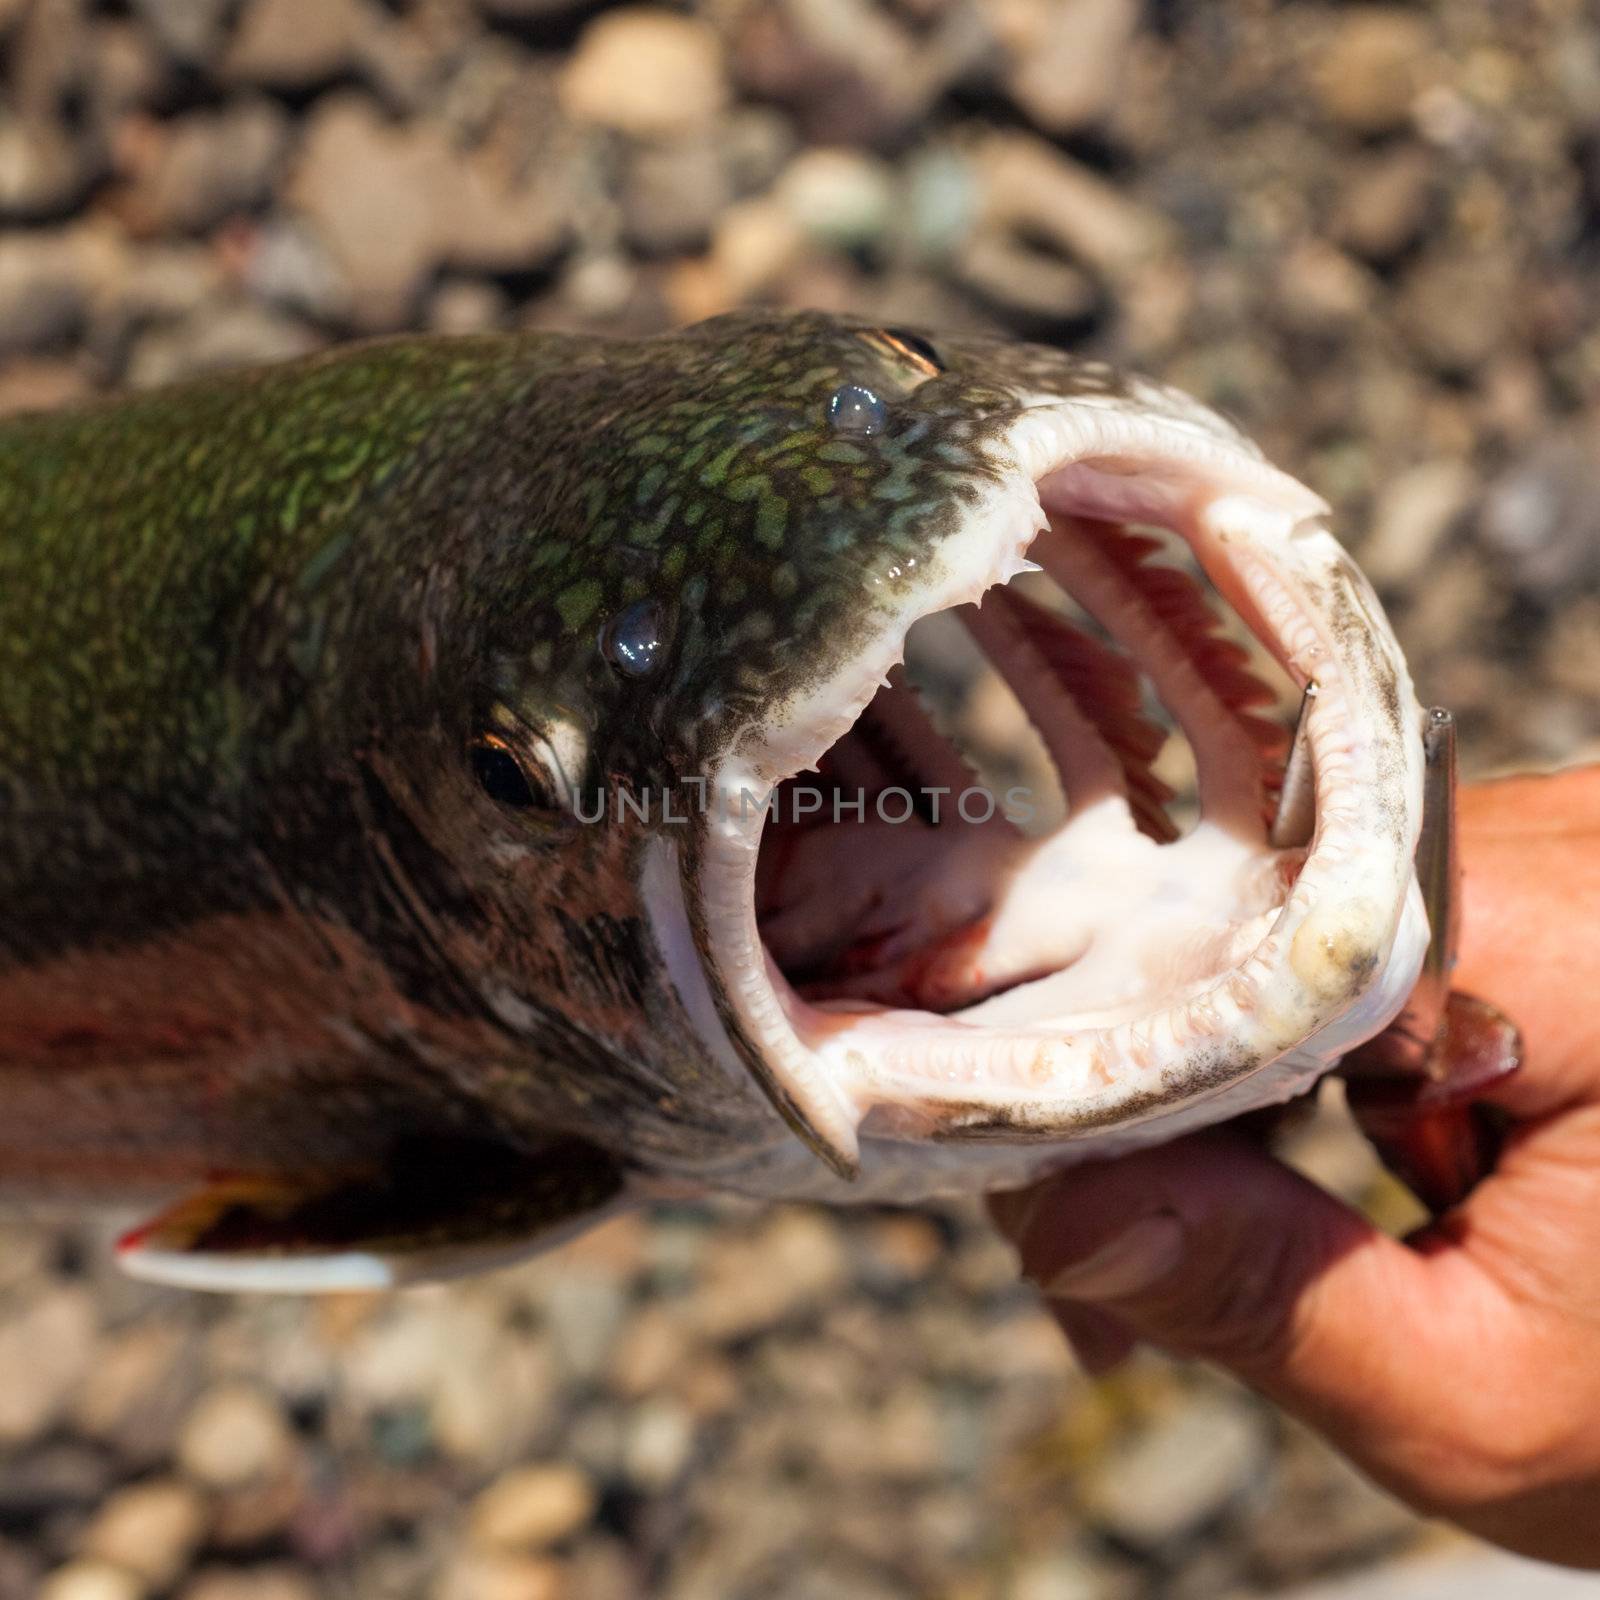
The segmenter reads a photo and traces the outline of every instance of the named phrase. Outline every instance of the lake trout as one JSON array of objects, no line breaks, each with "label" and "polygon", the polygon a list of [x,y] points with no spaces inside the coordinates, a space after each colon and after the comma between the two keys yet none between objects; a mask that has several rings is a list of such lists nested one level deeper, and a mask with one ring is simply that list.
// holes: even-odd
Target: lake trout
[{"label": "lake trout", "polygon": [[[1430,935],[1414,859],[1423,818],[1424,715],[1373,591],[1327,529],[1328,507],[1211,411],[1167,387],[1039,345],[909,332],[833,316],[754,311],[636,342],[550,334],[399,338],[0,423],[0,1193],[147,1204],[121,1255],[141,1275],[196,1286],[309,1289],[382,1285],[501,1260],[650,1197],[707,1194],[902,1201],[1015,1184],[1065,1160],[1116,1153],[1289,1098],[1396,1017],[1418,981]],[[986,787],[899,669],[911,624],[943,613],[1012,691],[1048,757],[1065,815],[1042,829],[1026,789]],[[1198,820],[1184,829],[1151,765],[1163,741],[1159,701],[1194,751]],[[1234,611],[1305,698],[1292,737],[1216,608]],[[1167,558],[1148,528],[1181,538],[1206,580]]]}]

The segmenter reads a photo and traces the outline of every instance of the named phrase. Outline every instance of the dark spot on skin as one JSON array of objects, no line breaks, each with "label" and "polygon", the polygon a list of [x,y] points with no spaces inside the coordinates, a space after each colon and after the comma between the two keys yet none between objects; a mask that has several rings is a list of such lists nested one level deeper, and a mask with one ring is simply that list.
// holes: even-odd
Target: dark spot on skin
[{"label": "dark spot on skin", "polygon": [[555,911],[565,952],[575,962],[580,964],[601,990],[636,1006],[644,1003],[656,961],[641,917],[620,918],[605,914],[577,920],[558,906]]}]

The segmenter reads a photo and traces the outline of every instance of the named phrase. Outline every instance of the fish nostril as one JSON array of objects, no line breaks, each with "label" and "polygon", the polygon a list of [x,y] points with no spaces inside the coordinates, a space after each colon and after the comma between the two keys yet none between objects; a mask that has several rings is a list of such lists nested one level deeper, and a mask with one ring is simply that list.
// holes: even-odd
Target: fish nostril
[{"label": "fish nostril", "polygon": [[858,384],[843,384],[830,397],[827,410],[829,426],[837,433],[860,435],[873,435],[883,430],[887,422],[887,406],[872,390]]},{"label": "fish nostril", "polygon": [[602,626],[599,637],[599,648],[603,657],[613,668],[626,677],[641,678],[655,672],[664,656],[666,641],[665,617],[662,607],[656,601],[642,600],[629,605],[613,616]]}]

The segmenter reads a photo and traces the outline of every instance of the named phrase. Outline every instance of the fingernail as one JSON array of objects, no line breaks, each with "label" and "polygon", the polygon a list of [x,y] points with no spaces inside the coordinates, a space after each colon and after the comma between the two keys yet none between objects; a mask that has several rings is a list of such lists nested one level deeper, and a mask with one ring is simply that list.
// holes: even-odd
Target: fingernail
[{"label": "fingernail", "polygon": [[1116,1300],[1136,1293],[1155,1283],[1176,1268],[1182,1252],[1183,1232],[1176,1215],[1162,1210],[1140,1220],[1083,1259],[1064,1267],[1041,1286],[1045,1298],[1095,1302]]}]

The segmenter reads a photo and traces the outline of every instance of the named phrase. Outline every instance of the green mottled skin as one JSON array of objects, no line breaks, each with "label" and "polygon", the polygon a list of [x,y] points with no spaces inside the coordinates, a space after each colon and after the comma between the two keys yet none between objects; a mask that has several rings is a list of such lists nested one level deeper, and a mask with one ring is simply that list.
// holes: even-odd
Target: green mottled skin
[{"label": "green mottled skin", "polygon": [[[992,467],[988,443],[1037,375],[1104,393],[1113,379],[1048,352],[971,344],[933,380],[830,317],[745,314],[660,339],[623,344],[553,335],[383,342],[271,369],[0,423],[0,1070],[10,1073],[0,1180],[269,1170],[372,1157],[426,1125],[533,1147],[553,1128],[662,1165],[779,1136],[783,1127],[756,1088],[711,1079],[649,948],[634,881],[641,827],[575,827],[557,810],[506,811],[474,785],[465,754],[475,733],[489,728],[527,752],[555,716],[589,732],[587,783],[665,784],[705,770],[739,732],[852,648],[875,603],[932,551]],[[595,644],[604,619],[643,596],[663,604],[669,641],[659,673],[632,681],[609,667]],[[873,437],[842,437],[827,426],[826,399],[844,381],[869,384],[890,406],[890,426]]]}]

